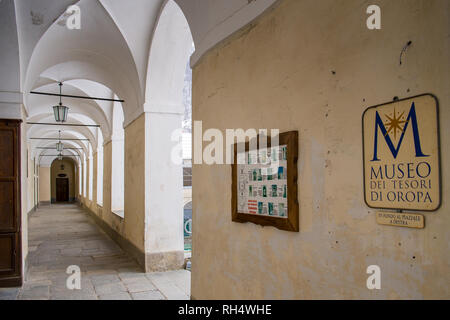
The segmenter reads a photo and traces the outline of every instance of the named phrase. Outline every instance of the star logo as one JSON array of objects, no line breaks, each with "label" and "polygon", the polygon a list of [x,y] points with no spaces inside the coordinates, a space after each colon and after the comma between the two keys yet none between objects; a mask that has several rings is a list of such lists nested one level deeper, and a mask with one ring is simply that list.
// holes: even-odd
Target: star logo
[{"label": "star logo", "polygon": [[385,113],[385,116],[388,120],[385,121],[387,129],[385,136],[392,132],[393,132],[394,136],[395,141],[396,139],[397,134],[397,130],[401,133],[403,133],[407,121],[404,120],[404,111],[400,114],[398,114],[394,107],[394,112],[389,115]]}]

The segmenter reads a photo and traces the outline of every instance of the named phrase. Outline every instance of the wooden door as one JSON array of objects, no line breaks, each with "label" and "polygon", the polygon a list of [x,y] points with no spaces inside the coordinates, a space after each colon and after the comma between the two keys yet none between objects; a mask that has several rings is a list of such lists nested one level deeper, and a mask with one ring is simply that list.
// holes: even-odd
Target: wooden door
[{"label": "wooden door", "polygon": [[69,200],[69,179],[67,178],[57,178],[56,181],[56,201],[59,202],[68,202]]},{"label": "wooden door", "polygon": [[22,286],[21,253],[21,212],[20,167],[20,120],[6,120],[0,119],[0,287]]}]

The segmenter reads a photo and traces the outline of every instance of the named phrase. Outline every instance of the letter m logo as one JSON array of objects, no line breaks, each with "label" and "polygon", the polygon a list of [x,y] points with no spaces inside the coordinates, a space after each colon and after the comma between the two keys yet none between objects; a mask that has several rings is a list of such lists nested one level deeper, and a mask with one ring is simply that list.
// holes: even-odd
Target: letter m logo
[{"label": "letter m logo", "polygon": [[422,151],[416,113],[415,106],[414,102],[413,102],[409,111],[404,127],[401,131],[401,135],[396,148],[394,145],[389,134],[390,128],[388,132],[378,112],[376,112],[375,119],[374,149],[373,153],[373,157],[371,161],[381,161],[378,157],[378,134],[380,130],[383,137],[394,159],[396,159],[404,138],[405,133],[410,126],[409,125],[411,122],[411,125],[414,141],[416,157],[428,157],[428,155],[425,155]]}]

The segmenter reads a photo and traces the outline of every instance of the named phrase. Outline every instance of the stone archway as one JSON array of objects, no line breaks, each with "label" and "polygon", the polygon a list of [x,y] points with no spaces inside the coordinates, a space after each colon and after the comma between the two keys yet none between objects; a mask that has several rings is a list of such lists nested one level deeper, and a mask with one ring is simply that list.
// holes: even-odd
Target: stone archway
[{"label": "stone archway", "polygon": [[60,160],[56,158],[52,163],[50,171],[51,173],[50,177],[51,191],[51,203],[64,202],[73,202],[76,200],[77,190],[77,182],[76,167],[75,162],[71,159],[65,157]]}]

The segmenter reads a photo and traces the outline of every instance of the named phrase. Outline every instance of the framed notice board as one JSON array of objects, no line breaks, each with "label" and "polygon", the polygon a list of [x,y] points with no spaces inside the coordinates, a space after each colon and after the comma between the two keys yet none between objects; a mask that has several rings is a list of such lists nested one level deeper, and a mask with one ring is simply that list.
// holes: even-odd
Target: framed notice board
[{"label": "framed notice board", "polygon": [[238,144],[234,144],[234,163],[232,167],[232,222],[250,222],[264,226],[273,226],[281,230],[299,232],[299,208],[297,192],[298,176],[297,170],[298,154],[298,131],[293,131],[279,134],[279,144],[271,146],[271,138],[267,136],[267,143],[263,145],[260,136],[257,140],[256,146],[252,151],[250,142],[245,143],[245,148],[239,151]]}]

